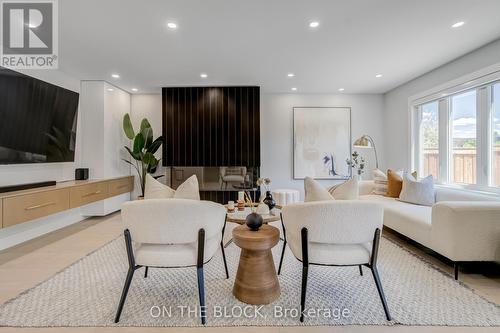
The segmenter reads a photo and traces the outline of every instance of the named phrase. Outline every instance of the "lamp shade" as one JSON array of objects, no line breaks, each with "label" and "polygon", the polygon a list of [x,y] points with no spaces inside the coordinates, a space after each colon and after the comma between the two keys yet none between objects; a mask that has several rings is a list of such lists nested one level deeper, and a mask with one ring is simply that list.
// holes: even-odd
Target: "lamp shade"
[{"label": "lamp shade", "polygon": [[367,136],[363,135],[363,136],[359,138],[354,142],[353,146],[358,147],[366,147],[370,148],[373,147],[372,141],[368,139]]}]

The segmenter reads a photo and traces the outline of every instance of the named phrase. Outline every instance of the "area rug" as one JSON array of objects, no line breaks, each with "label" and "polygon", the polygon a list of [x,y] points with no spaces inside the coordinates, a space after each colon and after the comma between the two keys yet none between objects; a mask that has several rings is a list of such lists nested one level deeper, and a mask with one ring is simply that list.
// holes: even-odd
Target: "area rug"
[{"label": "area rug", "polygon": [[[312,312],[301,324],[298,315],[300,298],[301,265],[287,248],[282,274],[279,278],[282,296],[273,303],[262,307],[253,307],[238,301],[231,293],[240,251],[236,245],[231,244],[226,250],[231,279],[225,279],[221,251],[205,267],[206,302],[208,315],[207,326],[283,326],[310,325],[415,325],[480,326],[500,326],[500,307],[484,299],[462,284],[388,239],[382,238],[379,260],[380,275],[393,319],[390,323],[385,318],[382,306],[369,270],[365,268],[364,277],[360,275],[357,267],[310,267],[306,307]],[[120,237],[75,263],[49,279],[0,306],[0,325],[16,327],[107,326],[200,326],[200,321],[197,315],[198,296],[195,268],[169,269],[150,269],[148,278],[143,277],[144,269],[137,270],[119,323],[115,324],[113,320],[127,270],[127,263],[124,240]],[[273,249],[275,264],[279,261],[281,243]]]}]

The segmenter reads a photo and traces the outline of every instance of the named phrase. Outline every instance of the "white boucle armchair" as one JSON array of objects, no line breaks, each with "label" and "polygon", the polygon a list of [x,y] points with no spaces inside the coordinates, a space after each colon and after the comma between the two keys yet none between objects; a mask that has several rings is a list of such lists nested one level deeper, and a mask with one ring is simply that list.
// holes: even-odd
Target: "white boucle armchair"
[{"label": "white boucle armchair", "polygon": [[[229,278],[222,240],[224,230],[226,210],[223,206],[214,202],[182,199],[148,199],[123,203],[122,212],[122,219],[125,225],[124,235],[129,264],[129,268],[115,319],[115,323],[119,321],[123,307],[135,270],[142,267],[148,267],[171,268],[197,266],[197,271],[199,297],[202,325],[206,322],[204,291],[203,265],[209,261],[221,246],[226,276]],[[145,275],[147,278],[147,269]]]},{"label": "white boucle armchair", "polygon": [[[377,269],[377,257],[381,230],[383,223],[383,207],[376,203],[345,200],[339,201],[329,201],[311,202],[294,204],[283,207],[282,218],[285,239],[284,246],[288,244],[294,256],[303,263],[302,274],[301,307],[301,315],[300,320],[304,321],[304,315],[309,265],[344,266],[359,266],[360,274],[363,275],[362,266],[370,267],[388,321],[391,318]],[[283,251],[278,272],[281,273],[284,251]]]}]

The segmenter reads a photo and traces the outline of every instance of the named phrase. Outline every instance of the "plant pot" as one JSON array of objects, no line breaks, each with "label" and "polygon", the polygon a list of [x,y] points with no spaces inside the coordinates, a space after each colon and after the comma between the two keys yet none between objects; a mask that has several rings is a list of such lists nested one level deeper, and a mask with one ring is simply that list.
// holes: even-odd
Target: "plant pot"
[{"label": "plant pot", "polygon": [[250,213],[246,218],[246,225],[253,231],[257,231],[261,227],[263,223],[263,219],[262,216],[256,213]]},{"label": "plant pot", "polygon": [[272,210],[276,205],[276,203],[273,197],[272,196],[271,191],[266,191],[266,196],[263,201],[269,208],[269,210]]}]

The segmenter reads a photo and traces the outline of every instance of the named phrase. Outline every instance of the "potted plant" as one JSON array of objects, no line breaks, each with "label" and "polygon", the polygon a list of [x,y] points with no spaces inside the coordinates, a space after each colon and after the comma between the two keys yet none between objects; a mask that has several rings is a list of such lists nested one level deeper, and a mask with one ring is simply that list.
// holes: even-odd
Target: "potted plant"
[{"label": "potted plant", "polygon": [[146,174],[155,172],[159,164],[159,160],[154,155],[163,142],[163,137],[161,136],[153,140],[153,131],[149,122],[146,118],[142,119],[140,126],[139,132],[136,134],[130,119],[130,115],[126,113],[123,119],[123,130],[128,139],[133,140],[132,148],[125,146],[125,148],[132,158],[132,161],[124,159],[123,160],[133,166],[137,172],[142,194],[139,198],[143,198],[144,196]]},{"label": "potted plant", "polygon": [[357,173],[360,178],[364,172],[365,165],[365,161],[364,157],[360,155],[357,151],[354,151],[351,156],[351,159],[347,159],[346,162],[348,166],[352,168],[357,170]]}]

